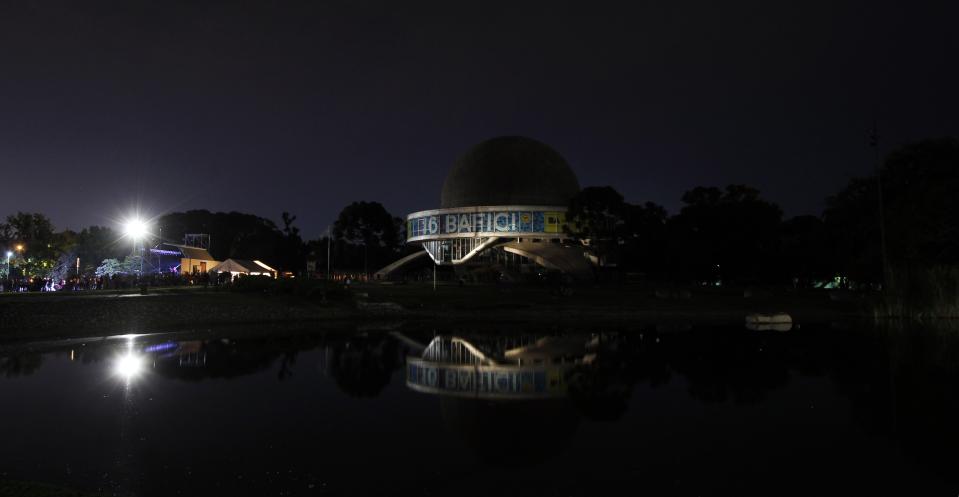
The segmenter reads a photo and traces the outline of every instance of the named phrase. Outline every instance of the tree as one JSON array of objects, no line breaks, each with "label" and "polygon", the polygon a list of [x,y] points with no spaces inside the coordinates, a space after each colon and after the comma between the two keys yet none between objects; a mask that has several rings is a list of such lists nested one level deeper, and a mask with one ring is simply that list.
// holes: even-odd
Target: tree
[{"label": "tree", "polygon": [[769,281],[775,262],[779,241],[779,230],[782,212],[778,206],[761,198],[758,190],[744,185],[729,185],[723,190],[713,187],[698,187],[685,193],[682,199],[686,205],[669,222],[671,243],[670,252],[677,258],[672,261],[673,268],[698,281],[736,281],[741,283]]},{"label": "tree", "polygon": [[282,241],[281,257],[279,263],[281,268],[295,272],[302,272],[305,268],[306,252],[307,248],[299,233],[299,228],[293,226],[296,216],[284,211],[281,216],[284,226],[282,231],[284,237]]},{"label": "tree", "polygon": [[622,235],[626,220],[628,205],[621,194],[611,187],[588,187],[583,189],[571,200],[567,210],[568,233],[578,239],[583,240],[613,240]]},{"label": "tree", "polygon": [[805,215],[791,218],[782,223],[780,231],[780,261],[781,275],[783,279],[795,279],[797,283],[805,287],[811,286],[814,282],[829,279],[836,274],[836,266],[830,254],[827,234],[823,220],[819,216]]},{"label": "tree", "polygon": [[[959,209],[959,154],[959,139],[949,137],[928,140],[906,145],[888,154],[881,167],[886,235],[889,261],[894,268],[959,264],[959,219],[955,214]],[[841,272],[861,280],[880,281],[882,273],[878,184],[876,176],[852,179],[840,192],[829,198],[824,217],[834,256],[839,262]]]},{"label": "tree", "polygon": [[642,205],[627,204],[625,212],[625,223],[622,230],[622,245],[625,256],[623,262],[625,269],[632,271],[638,271],[657,279],[661,279],[667,275],[663,262],[666,257],[667,236],[666,225],[669,213],[661,206],[651,202],[647,202]]},{"label": "tree", "polygon": [[211,241],[209,252],[217,261],[232,258],[261,260],[281,268],[295,271],[299,269],[298,257],[289,255],[287,243],[291,240],[290,234],[299,231],[291,226],[296,217],[287,215],[289,233],[285,234],[271,220],[250,214],[235,212],[212,212],[205,210],[190,210],[192,211],[172,213],[162,216],[157,222],[163,241],[171,243],[182,243],[185,233],[206,233],[210,235]]},{"label": "tree", "polygon": [[122,257],[130,252],[129,246],[120,242],[120,236],[109,227],[91,226],[76,234],[72,257],[80,259],[82,272],[87,273],[93,272],[98,265],[106,259]]},{"label": "tree", "polygon": [[[333,226],[333,232],[336,238],[342,242],[341,249],[349,250],[351,246],[360,248],[362,255],[362,265],[364,272],[368,274],[371,266],[379,267],[392,261],[397,255],[401,244],[400,233],[397,220],[378,202],[357,201],[352,203],[341,211]],[[346,262],[355,264],[352,257],[348,257]],[[344,261],[339,257],[337,261]]]},{"label": "tree", "polygon": [[97,277],[134,274],[139,271],[141,262],[138,254],[125,257],[122,261],[113,258],[104,260],[96,269],[95,273]]},{"label": "tree", "polygon": [[566,218],[567,222],[566,231],[570,236],[589,245],[590,249],[598,258],[601,265],[614,264],[618,257],[618,242],[625,234],[628,206],[621,194],[611,187],[588,187],[583,189],[571,200],[567,210]]},{"label": "tree", "polygon": [[58,236],[51,221],[44,214],[19,212],[7,217],[5,223],[0,224],[0,233],[9,246],[22,243],[25,251],[16,253],[16,259],[14,267],[19,268],[23,275],[30,276],[36,275],[46,277],[55,264],[63,248],[63,243],[67,237]]}]

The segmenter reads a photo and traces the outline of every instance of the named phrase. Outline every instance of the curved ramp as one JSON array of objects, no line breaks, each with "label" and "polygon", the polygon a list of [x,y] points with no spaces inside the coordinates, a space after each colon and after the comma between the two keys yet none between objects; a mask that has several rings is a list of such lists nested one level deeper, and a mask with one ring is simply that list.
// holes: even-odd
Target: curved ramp
[{"label": "curved ramp", "polygon": [[374,280],[386,280],[393,271],[414,260],[429,254],[424,250],[406,256],[386,266],[374,273]]},{"label": "curved ramp", "polygon": [[593,278],[592,266],[583,254],[583,248],[574,246],[568,246],[556,243],[538,242],[510,242],[500,246],[508,252],[523,256],[547,268],[563,271],[578,280],[588,280]]}]

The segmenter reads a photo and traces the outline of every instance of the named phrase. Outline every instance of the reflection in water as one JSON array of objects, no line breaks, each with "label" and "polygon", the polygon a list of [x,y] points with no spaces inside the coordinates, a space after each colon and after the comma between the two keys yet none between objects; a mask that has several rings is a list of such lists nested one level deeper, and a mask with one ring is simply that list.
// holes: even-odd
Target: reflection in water
[{"label": "reflection in water", "polygon": [[[843,452],[845,458],[885,459],[932,480],[959,484],[953,471],[959,462],[953,450],[959,443],[959,335],[919,329],[858,332],[804,326],[788,333],[752,332],[736,328],[649,328],[623,333],[610,332],[488,333],[460,330],[437,335],[429,330],[407,329],[401,334],[339,332],[203,336],[182,340],[149,336],[0,351],[0,399],[24,398],[23,407],[9,402],[0,413],[0,434],[8,442],[36,410],[57,426],[75,423],[70,432],[117,437],[106,465],[115,488],[145,490],[144,476],[174,494],[184,474],[158,471],[171,460],[179,427],[188,425],[206,456],[191,461],[200,468],[215,456],[231,462],[215,469],[228,470],[249,457],[254,468],[279,458],[273,447],[285,447],[286,465],[333,479],[325,465],[339,464],[314,450],[317,443],[347,454],[354,446],[375,447],[342,465],[380,456],[402,466],[393,455],[413,450],[410,460],[432,456],[414,451],[431,430],[443,426],[427,445],[464,451],[500,472],[549,461],[549,467],[617,468],[627,475],[614,451],[625,450],[648,465],[687,465],[721,479],[728,466],[707,469],[721,450],[730,450],[730,461],[780,451],[781,466],[814,470],[816,458],[839,458],[817,446],[802,452],[804,438]],[[25,439],[18,444],[22,459],[0,456],[1,467],[43,468],[43,452],[31,453],[34,441]],[[220,489],[218,477],[210,476],[197,488]],[[694,448],[681,454],[654,455],[674,447]],[[455,460],[435,462],[438,471],[452,470]],[[59,417],[75,408],[97,415]],[[79,451],[106,452],[95,441]],[[70,398],[61,405],[50,404],[45,398]],[[656,433],[668,433],[666,442],[657,442]],[[118,381],[102,382],[103,371]]]},{"label": "reflection in water", "polygon": [[582,421],[577,410],[568,399],[556,398],[497,400],[471,399],[453,396],[441,396],[440,407],[445,428],[463,441],[476,457],[485,463],[495,466],[530,466],[563,454]]},{"label": "reflection in water", "polygon": [[397,342],[385,334],[372,335],[368,334],[360,334],[340,340],[335,340],[328,344],[327,353],[327,366],[330,374],[341,391],[353,397],[370,398],[377,397],[390,382],[393,371],[400,367]]},{"label": "reflection in water", "polygon": [[408,388],[422,393],[471,399],[506,401],[554,399],[566,399],[590,419],[615,420],[625,413],[636,377],[634,363],[664,368],[652,377],[669,377],[663,361],[636,361],[639,350],[628,349],[627,334],[572,334],[565,336],[548,335],[544,336],[526,335],[487,337],[438,336],[422,349],[420,357],[407,357],[406,380]]},{"label": "reflection in water", "polygon": [[589,345],[580,338],[561,340],[551,337],[534,338],[528,336],[500,337],[495,340],[469,339],[455,336],[451,337],[437,336],[424,348],[421,358],[407,357],[407,386],[419,392],[485,399],[530,399],[566,396],[568,372],[577,364],[587,359]]},{"label": "reflection in water", "polygon": [[417,392],[439,396],[444,425],[464,441],[482,461],[497,466],[525,466],[539,463],[563,453],[569,440],[575,433],[584,413],[590,418],[616,419],[625,412],[631,386],[606,377],[603,373],[604,355],[621,340],[618,335],[578,334],[566,336],[524,335],[509,336],[436,336],[425,346],[419,356],[406,357],[406,386]]},{"label": "reflection in water", "polygon": [[124,355],[119,357],[116,361],[114,369],[116,373],[127,381],[129,381],[143,370],[143,358],[131,352],[129,352]]},{"label": "reflection in water", "polygon": [[37,371],[43,363],[43,357],[40,353],[32,352],[24,352],[0,357],[0,371],[6,378],[11,378],[30,375]]},{"label": "reflection in water", "polygon": [[144,358],[135,348],[135,337],[130,337],[127,342],[126,351],[121,355],[115,359],[114,368],[114,372],[128,383],[141,373],[144,367]]}]

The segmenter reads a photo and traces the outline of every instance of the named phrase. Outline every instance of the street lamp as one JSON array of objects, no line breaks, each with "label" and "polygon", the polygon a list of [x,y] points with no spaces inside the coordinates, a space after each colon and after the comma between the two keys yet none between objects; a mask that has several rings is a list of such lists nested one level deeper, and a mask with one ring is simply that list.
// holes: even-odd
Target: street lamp
[{"label": "street lamp", "polygon": [[[23,253],[25,249],[25,246],[21,243],[19,243],[14,246],[15,250],[21,258]],[[10,272],[9,259],[9,255],[8,257],[8,277]],[[22,268],[21,266],[21,277],[22,276],[26,275],[25,274]],[[22,267],[22,262],[21,260],[20,264]]]},{"label": "street lamp", "polygon": [[[137,249],[137,242],[142,240],[148,233],[147,226],[145,222],[137,218],[130,219],[124,225],[124,234],[132,239],[134,253]],[[142,252],[140,255],[140,269],[138,275],[139,278],[142,274],[143,264]]]}]

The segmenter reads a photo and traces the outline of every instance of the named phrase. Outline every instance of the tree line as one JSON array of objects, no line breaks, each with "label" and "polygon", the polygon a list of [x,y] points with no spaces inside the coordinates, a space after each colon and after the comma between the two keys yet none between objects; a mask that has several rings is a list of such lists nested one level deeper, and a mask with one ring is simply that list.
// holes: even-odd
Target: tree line
[{"label": "tree line", "polygon": [[[650,280],[675,283],[785,284],[806,286],[836,278],[866,286],[878,286],[892,274],[905,275],[918,268],[955,267],[959,252],[959,140],[952,137],[927,140],[901,147],[888,155],[876,174],[854,179],[827,200],[823,214],[784,218],[782,209],[749,185],[730,185],[723,188],[699,186],[683,193],[681,210],[672,215],[655,203],[630,204],[612,187],[586,187],[570,203],[567,215],[569,237],[580,240],[607,271],[639,275]],[[181,243],[186,233],[208,233],[211,237],[210,253],[216,261],[229,258],[260,259],[284,271],[303,273],[309,260],[318,261],[316,271],[324,271],[327,255],[336,269],[370,274],[414,248],[405,246],[405,223],[377,202],[361,201],[345,206],[325,236],[305,241],[295,224],[296,216],[283,211],[280,223],[248,213],[195,210],[165,214],[153,222],[153,242]],[[79,256],[81,274],[90,274],[106,260],[131,256],[132,246],[112,227],[90,226],[79,231],[57,230],[44,214],[17,212],[0,224],[0,245],[12,253],[10,265],[27,275],[58,279],[72,277]]]},{"label": "tree line", "polygon": [[[298,274],[306,270],[308,258],[326,261],[328,247],[336,268],[355,271],[374,271],[394,260],[402,252],[405,242],[402,219],[391,215],[378,202],[353,202],[342,210],[329,233],[315,240],[304,240],[295,224],[296,216],[282,211],[280,225],[269,219],[251,214],[236,212],[213,212],[202,210],[168,213],[151,222],[146,248],[159,243],[182,244],[186,234],[201,233],[210,234],[209,252],[216,261],[232,258],[264,261],[280,270]],[[124,237],[120,230],[107,226],[90,226],[79,231],[56,230],[50,219],[41,213],[18,212],[7,216],[4,222],[0,222],[0,247],[10,253],[9,263],[14,277],[58,280],[68,280],[76,275],[78,257],[80,274],[85,276],[132,273],[139,267],[139,258],[130,240]],[[0,258],[0,277],[6,277],[7,258]]]},{"label": "tree line", "polygon": [[837,278],[863,286],[876,286],[905,278],[907,274],[939,267],[954,267],[959,260],[959,147],[959,139],[942,137],[907,145],[889,154],[875,174],[853,179],[838,192],[828,198],[822,216],[805,215],[784,219],[782,209],[749,186],[697,187],[683,194],[680,212],[670,216],[663,207],[649,202],[633,206],[611,187],[587,187],[571,202],[567,217],[570,235],[589,242],[600,257],[623,271],[641,273],[651,279],[678,282],[713,282],[809,285]]}]

